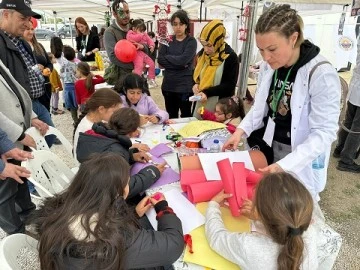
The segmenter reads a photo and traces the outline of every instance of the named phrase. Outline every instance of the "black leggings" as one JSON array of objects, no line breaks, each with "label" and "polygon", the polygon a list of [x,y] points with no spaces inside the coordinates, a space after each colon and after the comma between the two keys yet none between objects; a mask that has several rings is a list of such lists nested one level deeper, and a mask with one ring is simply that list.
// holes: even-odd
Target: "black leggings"
[{"label": "black leggings", "polygon": [[189,97],[193,95],[193,93],[181,93],[162,91],[164,97],[166,110],[169,114],[169,118],[179,118],[179,109],[180,111],[180,116],[181,118],[190,117],[192,116],[191,107],[192,109],[192,102],[189,101]]}]

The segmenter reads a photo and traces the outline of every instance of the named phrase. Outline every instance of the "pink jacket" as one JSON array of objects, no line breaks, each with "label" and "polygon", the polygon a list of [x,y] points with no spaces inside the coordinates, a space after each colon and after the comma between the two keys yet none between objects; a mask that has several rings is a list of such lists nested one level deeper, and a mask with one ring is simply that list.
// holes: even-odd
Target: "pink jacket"
[{"label": "pink jacket", "polygon": [[150,47],[155,47],[155,45],[153,41],[148,35],[148,34],[144,32],[142,33],[138,33],[131,30],[130,30],[127,32],[126,39],[132,42],[140,43],[142,44],[146,44]]}]

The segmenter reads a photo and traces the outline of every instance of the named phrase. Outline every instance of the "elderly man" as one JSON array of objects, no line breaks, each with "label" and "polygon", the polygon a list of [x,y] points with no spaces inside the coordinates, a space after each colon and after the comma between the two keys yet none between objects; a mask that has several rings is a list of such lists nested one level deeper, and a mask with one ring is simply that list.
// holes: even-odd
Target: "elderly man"
[{"label": "elderly man", "polygon": [[[50,114],[46,107],[41,103],[41,99],[45,94],[44,82],[41,74],[38,73],[38,67],[30,45],[28,43],[21,39],[25,30],[28,29],[31,17],[37,18],[41,18],[40,15],[32,11],[30,5],[32,1],[26,0],[2,0],[0,3],[0,59],[9,70],[19,84],[27,91],[31,98],[33,110],[37,114],[38,118],[49,125],[53,126]],[[50,147],[53,143],[55,138],[54,136],[47,136],[47,141]],[[41,130],[42,134],[46,134],[46,130]],[[32,123],[37,127],[40,128],[36,123]]]},{"label": "elderly man", "polygon": [[[114,49],[115,45],[119,40],[126,39],[126,35],[129,29],[130,14],[129,7],[126,1],[122,0],[115,0],[112,5],[112,9],[113,15],[115,19],[111,25],[107,28],[104,34],[104,43],[107,54],[112,64],[110,66],[106,71],[104,76],[106,81],[110,84],[115,84],[120,77],[132,72],[133,68],[133,63],[125,63],[120,61],[115,55]],[[143,50],[148,54],[148,46],[141,44],[136,44],[138,50]]]},{"label": "elderly man", "polygon": [[[16,150],[9,153],[9,149],[4,153],[8,163],[20,165],[18,160],[22,160],[21,156],[29,157],[29,155],[23,152],[24,147],[37,147],[32,137],[23,132],[32,125],[46,132],[48,126],[37,118],[35,114],[32,110],[32,102],[27,92],[14,78],[0,59],[0,125],[2,130],[6,133],[8,138],[13,142],[21,149],[19,158],[19,151]],[[7,234],[19,233],[23,233],[25,229],[24,221],[30,213],[35,207],[31,200],[26,178],[20,178],[25,184],[21,184],[8,177],[11,175],[5,174],[3,170],[0,178],[7,177],[4,181],[0,181],[0,226]],[[16,204],[18,209],[14,209]],[[21,177],[27,175],[20,175]]]}]

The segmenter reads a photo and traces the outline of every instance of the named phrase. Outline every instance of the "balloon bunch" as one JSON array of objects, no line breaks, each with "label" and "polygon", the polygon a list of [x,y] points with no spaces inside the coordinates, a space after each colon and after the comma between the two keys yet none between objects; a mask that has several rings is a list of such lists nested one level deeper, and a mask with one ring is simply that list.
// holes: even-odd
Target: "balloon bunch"
[{"label": "balloon bunch", "polygon": [[155,5],[155,10],[154,12],[157,16],[157,24],[158,28],[157,32],[157,36],[159,43],[163,44],[167,46],[168,46],[168,44],[172,39],[170,35],[168,33],[167,27],[168,19],[168,15],[170,12],[170,5],[167,4],[167,0],[159,0],[157,5]]}]

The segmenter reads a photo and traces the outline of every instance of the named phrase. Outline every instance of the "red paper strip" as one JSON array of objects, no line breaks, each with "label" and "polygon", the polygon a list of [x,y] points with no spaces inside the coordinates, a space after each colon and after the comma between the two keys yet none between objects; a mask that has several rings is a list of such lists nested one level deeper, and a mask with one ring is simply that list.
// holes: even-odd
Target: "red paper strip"
[{"label": "red paper strip", "polygon": [[232,166],[233,168],[234,179],[235,187],[235,192],[236,198],[239,208],[241,208],[243,203],[245,199],[249,199],[248,198],[246,179],[248,172],[246,172],[245,165],[243,162],[234,162]]},{"label": "red paper strip", "polygon": [[223,182],[221,181],[206,181],[208,182],[201,183],[197,183],[189,185],[187,188],[188,199],[193,203],[204,202],[210,201],[211,199],[223,189]]},{"label": "red paper strip", "polygon": [[180,184],[183,191],[187,191],[187,186],[197,183],[206,182],[206,178],[204,173],[203,170],[182,170],[180,173]]},{"label": "red paper strip", "polygon": [[223,182],[224,188],[225,193],[229,194],[233,194],[233,196],[227,199],[229,203],[229,207],[231,212],[233,216],[238,216],[240,215],[239,211],[239,207],[237,203],[235,191],[235,187],[233,170],[229,159],[223,159],[225,160],[218,161],[217,164],[221,178]]}]

